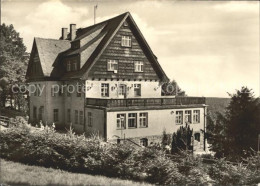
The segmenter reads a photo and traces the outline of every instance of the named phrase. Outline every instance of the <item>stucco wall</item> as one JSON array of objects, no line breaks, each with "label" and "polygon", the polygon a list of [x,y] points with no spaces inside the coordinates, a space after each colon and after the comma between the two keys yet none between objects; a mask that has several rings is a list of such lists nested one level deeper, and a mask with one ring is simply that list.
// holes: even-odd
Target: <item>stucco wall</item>
[{"label": "stucco wall", "polygon": [[[154,139],[154,141],[158,141],[159,137],[153,137],[154,136],[162,135],[164,128],[166,132],[171,134],[176,131],[181,126],[185,126],[184,122],[180,125],[175,123],[176,111],[181,111],[185,112],[185,110],[191,110],[193,113],[193,110],[200,110],[200,122],[195,124],[189,124],[194,133],[200,133],[200,145],[203,145],[203,133],[200,131],[204,129],[204,108],[187,108],[183,109],[177,109],[155,110],[135,111],[113,112],[107,112],[107,136],[108,140],[112,140],[117,138],[114,136],[118,136],[121,138],[139,138],[149,136],[151,137],[150,139]],[[117,128],[116,123],[117,113],[122,113],[126,114],[126,129],[121,130]],[[148,112],[148,128],[139,128],[139,112]],[[137,113],[137,128],[128,128],[128,113]],[[149,137],[148,140],[149,141]]]},{"label": "stucco wall", "polygon": [[[153,82],[147,81],[125,81],[121,80],[117,81],[118,80],[112,81],[108,81],[102,80],[98,81],[94,80],[87,80],[85,86],[86,84],[86,97],[89,98],[102,98],[106,99],[115,98],[120,98],[118,95],[118,90],[119,84],[125,84],[129,89],[127,87],[127,98],[156,98],[161,97],[161,87],[159,87],[159,82],[151,81]],[[108,83],[109,85],[109,97],[102,97],[101,94],[101,84],[104,83]],[[134,84],[141,84],[141,96],[139,97],[134,97]]]},{"label": "stucco wall", "polygon": [[52,124],[54,115],[53,113],[53,109],[58,109],[59,111],[59,115],[58,113],[59,121],[55,123],[58,125],[62,125],[64,122],[64,115],[63,111],[64,107],[63,98],[62,96],[53,97],[51,94],[51,89],[52,85],[56,84],[60,85],[60,82],[54,81],[40,81],[36,82],[32,82],[29,84],[40,84],[42,90],[43,90],[41,95],[39,96],[34,96],[34,94],[30,94],[30,122],[33,122],[33,107],[35,106],[37,109],[37,121],[35,122],[39,123],[38,115],[40,106],[44,106],[44,110],[42,118],[42,122],[45,124]]},{"label": "stucco wall", "polygon": [[[100,109],[86,108],[85,111],[86,120],[85,123],[85,132],[88,136],[95,135],[99,135],[100,137],[104,137],[105,135],[105,114],[104,110]],[[92,126],[89,126],[88,119],[88,112],[90,112],[92,113],[93,121]]]}]

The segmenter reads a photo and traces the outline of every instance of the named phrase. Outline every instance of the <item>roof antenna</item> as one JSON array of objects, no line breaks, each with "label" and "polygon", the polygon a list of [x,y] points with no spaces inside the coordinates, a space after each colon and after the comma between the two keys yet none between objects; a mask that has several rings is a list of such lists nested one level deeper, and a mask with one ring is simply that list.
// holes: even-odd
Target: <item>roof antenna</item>
[{"label": "roof antenna", "polygon": [[94,7],[94,24],[96,24],[96,11],[98,7],[97,3]]}]

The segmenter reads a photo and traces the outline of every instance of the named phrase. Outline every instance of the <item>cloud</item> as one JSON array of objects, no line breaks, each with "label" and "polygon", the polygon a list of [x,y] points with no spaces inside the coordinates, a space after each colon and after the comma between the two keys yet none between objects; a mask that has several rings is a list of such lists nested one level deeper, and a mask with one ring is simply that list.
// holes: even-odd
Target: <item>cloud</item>
[{"label": "cloud", "polygon": [[[32,46],[33,37],[37,37],[50,38],[58,39],[60,36],[62,27],[69,27],[69,23],[81,23],[83,19],[87,17],[89,13],[88,9],[85,7],[71,7],[64,4],[60,1],[47,1],[40,4],[24,18],[24,24],[18,28],[27,46]],[[29,51],[31,48],[26,49]]]},{"label": "cloud", "polygon": [[243,12],[258,13],[259,11],[259,2],[257,1],[253,2],[243,1],[232,1],[227,3],[222,2],[219,4],[215,5],[215,7],[214,8],[221,11],[232,12]]}]

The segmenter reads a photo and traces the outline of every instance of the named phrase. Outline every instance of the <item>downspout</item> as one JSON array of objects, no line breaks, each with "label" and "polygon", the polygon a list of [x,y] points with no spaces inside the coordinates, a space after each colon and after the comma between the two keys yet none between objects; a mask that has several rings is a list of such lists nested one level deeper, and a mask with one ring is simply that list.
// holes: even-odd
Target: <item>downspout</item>
[{"label": "downspout", "polygon": [[205,104],[204,109],[204,151],[206,151],[206,129],[207,115],[207,107]]}]

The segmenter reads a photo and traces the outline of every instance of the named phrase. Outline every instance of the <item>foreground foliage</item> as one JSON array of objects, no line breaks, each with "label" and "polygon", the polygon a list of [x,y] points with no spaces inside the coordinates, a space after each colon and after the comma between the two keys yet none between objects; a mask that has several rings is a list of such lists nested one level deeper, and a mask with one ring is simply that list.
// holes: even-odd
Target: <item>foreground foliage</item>
[{"label": "foreground foliage", "polygon": [[254,97],[252,90],[251,90],[246,87],[242,87],[241,90],[237,90],[235,94],[228,94],[231,96],[231,100],[228,106],[225,111],[225,114],[217,113],[216,119],[208,118],[207,133],[208,139],[211,144],[211,150],[215,152],[216,158],[225,157],[231,160],[237,160],[241,161],[242,158],[248,157],[248,154],[252,149],[256,151],[258,148],[258,143],[260,131],[260,99]]},{"label": "foreground foliage", "polygon": [[[259,155],[256,154],[248,159],[247,166],[241,165],[241,170],[238,166],[227,164],[224,160],[213,164],[205,166],[199,157],[193,157],[191,154],[181,153],[177,156],[168,155],[163,151],[154,147],[144,148],[137,148],[122,144],[115,144],[105,143],[100,139],[96,137],[90,138],[86,138],[83,136],[77,136],[71,130],[66,134],[56,133],[54,129],[47,127],[43,130],[36,130],[32,127],[26,125],[24,126],[15,127],[0,132],[1,148],[1,157],[5,159],[33,165],[56,168],[74,172],[103,175],[111,177],[143,181],[156,184],[175,184],[179,185],[192,184],[206,184],[210,183],[221,184],[248,184],[257,183],[257,179],[253,179],[260,175],[259,168]],[[226,178],[224,183],[222,178]]]}]

